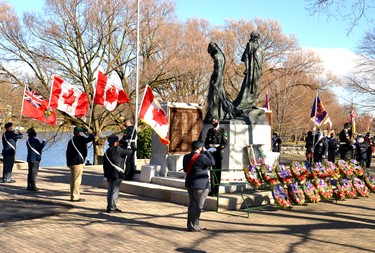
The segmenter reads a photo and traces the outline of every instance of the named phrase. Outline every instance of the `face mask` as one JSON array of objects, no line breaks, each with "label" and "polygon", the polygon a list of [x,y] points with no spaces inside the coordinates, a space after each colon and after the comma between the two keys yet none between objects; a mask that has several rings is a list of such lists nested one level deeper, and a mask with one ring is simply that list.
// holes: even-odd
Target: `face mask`
[{"label": "face mask", "polygon": [[213,125],[212,123],[213,127],[217,127],[218,125],[218,123],[213,123]]}]

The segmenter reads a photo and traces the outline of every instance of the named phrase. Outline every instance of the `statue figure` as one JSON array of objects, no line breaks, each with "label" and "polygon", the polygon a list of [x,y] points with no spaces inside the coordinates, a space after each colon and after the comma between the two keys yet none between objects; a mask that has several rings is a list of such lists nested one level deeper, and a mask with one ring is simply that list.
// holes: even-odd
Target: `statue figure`
[{"label": "statue figure", "polygon": [[206,115],[204,121],[206,123],[211,123],[212,119],[216,119],[220,120],[226,118],[232,118],[231,114],[232,110],[232,104],[227,97],[225,92],[224,85],[224,76],[225,58],[224,54],[217,44],[211,41],[208,46],[208,52],[213,59],[214,63],[214,70],[211,76],[210,81],[208,95],[208,106]]},{"label": "statue figure", "polygon": [[233,102],[234,107],[236,107],[237,111],[243,112],[243,110],[255,108],[254,104],[257,98],[258,94],[259,80],[262,75],[262,57],[261,53],[259,49],[259,41],[260,37],[259,33],[253,31],[250,36],[249,42],[247,43],[246,48],[242,56],[241,61],[245,63],[246,69],[244,73],[244,80],[243,80],[240,92],[236,98]]}]

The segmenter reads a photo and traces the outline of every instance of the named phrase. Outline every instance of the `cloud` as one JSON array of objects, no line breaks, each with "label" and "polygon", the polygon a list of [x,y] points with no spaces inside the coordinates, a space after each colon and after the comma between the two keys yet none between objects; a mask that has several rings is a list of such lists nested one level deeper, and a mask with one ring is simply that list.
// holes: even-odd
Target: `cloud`
[{"label": "cloud", "polygon": [[352,50],[345,48],[310,48],[319,54],[323,62],[323,65],[326,70],[331,72],[339,78],[343,78],[342,77],[348,74],[355,68],[358,57]]}]

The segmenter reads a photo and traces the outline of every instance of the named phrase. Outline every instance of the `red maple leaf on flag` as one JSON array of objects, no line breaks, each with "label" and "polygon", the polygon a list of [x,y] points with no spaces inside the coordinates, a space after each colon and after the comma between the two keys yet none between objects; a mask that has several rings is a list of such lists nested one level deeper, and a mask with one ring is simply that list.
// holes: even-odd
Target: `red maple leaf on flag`
[{"label": "red maple leaf on flag", "polygon": [[62,97],[64,99],[64,103],[70,106],[73,106],[71,105],[75,102],[76,98],[74,95],[74,93],[73,89],[69,89],[67,94],[66,92]]},{"label": "red maple leaf on flag", "polygon": [[152,110],[153,118],[159,125],[169,124],[168,123],[164,110],[163,112],[162,108],[160,112],[157,108],[154,107]]},{"label": "red maple leaf on flag", "polygon": [[111,88],[106,91],[106,101],[110,103],[112,103],[118,100],[118,95],[116,87],[112,85]]}]

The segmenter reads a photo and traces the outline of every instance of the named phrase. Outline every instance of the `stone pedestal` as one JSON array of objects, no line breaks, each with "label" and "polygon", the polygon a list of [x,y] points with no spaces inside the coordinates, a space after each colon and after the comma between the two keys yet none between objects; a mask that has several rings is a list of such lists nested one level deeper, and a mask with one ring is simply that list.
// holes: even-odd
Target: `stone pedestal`
[{"label": "stone pedestal", "polygon": [[[254,109],[249,112],[249,117],[244,117],[243,119],[227,120],[222,120],[219,125],[226,130],[228,134],[227,146],[224,150],[223,154],[222,169],[225,170],[243,170],[249,163],[247,147],[255,144],[262,145],[262,149],[266,156],[266,164],[273,164],[278,158],[278,153],[271,152],[271,126],[270,115],[271,111],[267,111],[262,109]],[[208,129],[212,128],[212,124],[203,124],[202,141],[205,139]]]}]

